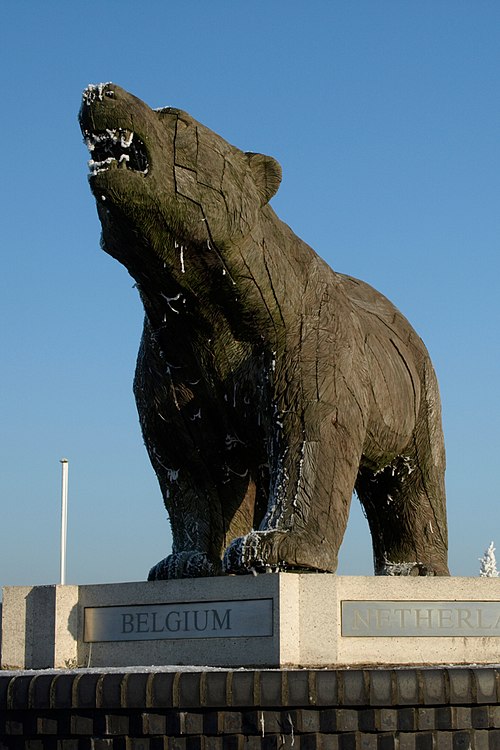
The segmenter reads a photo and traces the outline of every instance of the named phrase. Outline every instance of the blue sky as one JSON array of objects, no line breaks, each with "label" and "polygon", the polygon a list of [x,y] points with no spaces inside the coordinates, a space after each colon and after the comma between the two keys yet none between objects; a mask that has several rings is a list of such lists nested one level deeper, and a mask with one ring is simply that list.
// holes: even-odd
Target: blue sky
[{"label": "blue sky", "polygon": [[[283,165],[283,183],[272,204],[279,215],[337,270],[364,279],[386,294],[411,321],[430,349],[440,383],[448,461],[447,482],[451,569],[454,575],[477,575],[479,557],[492,539],[500,546],[499,423],[500,75],[500,4],[495,0],[309,0],[254,0],[114,1],[88,2],[3,0],[0,41],[2,156],[1,401],[1,510],[0,585],[55,583],[59,574],[60,458],[69,458],[68,583],[143,580],[150,566],[170,551],[169,524],[142,442],[131,387],[142,322],[141,306],[129,274],[98,248],[100,229],[86,177],[88,156],[76,124],[81,92],[89,82],[114,81],[155,107],[169,105],[182,108],[241,148],[271,154]],[[338,570],[344,574],[372,574],[371,548],[366,522],[355,500]]]}]

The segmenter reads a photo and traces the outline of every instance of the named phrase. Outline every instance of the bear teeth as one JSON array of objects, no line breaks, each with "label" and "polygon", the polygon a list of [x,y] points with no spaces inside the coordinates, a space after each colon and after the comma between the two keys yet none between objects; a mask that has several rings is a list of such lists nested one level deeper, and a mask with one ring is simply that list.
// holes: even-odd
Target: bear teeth
[{"label": "bear teeth", "polygon": [[118,128],[116,129],[107,129],[101,132],[84,132],[84,139],[92,157],[88,163],[92,176],[116,167],[142,173],[147,174],[149,166],[144,143],[134,132],[126,129]]}]

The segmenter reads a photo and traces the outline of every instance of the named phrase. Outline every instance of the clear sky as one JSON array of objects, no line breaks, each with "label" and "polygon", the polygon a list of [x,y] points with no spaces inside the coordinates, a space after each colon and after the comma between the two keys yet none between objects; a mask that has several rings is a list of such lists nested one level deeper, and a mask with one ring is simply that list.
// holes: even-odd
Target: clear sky
[{"label": "clear sky", "polygon": [[[99,249],[100,226],[87,182],[87,154],[76,122],[82,89],[90,82],[114,81],[154,106],[181,107],[244,150],[259,151],[275,156],[283,166],[283,183],[272,203],[277,213],[335,269],[366,280],[387,295],[411,321],[430,349],[440,383],[448,461],[447,480],[451,571],[456,575],[478,575],[479,557],[492,539],[500,545],[499,433],[500,67],[500,3],[496,0],[251,0],[117,1],[3,0],[0,47],[2,155],[1,396],[1,500],[0,585],[57,583],[59,571],[60,457],[69,458],[68,583],[143,580],[150,566],[170,552],[169,523],[141,438],[132,392],[132,379],[142,323],[141,305],[128,272]],[[372,574],[368,527],[355,499],[339,567],[342,574]]]}]

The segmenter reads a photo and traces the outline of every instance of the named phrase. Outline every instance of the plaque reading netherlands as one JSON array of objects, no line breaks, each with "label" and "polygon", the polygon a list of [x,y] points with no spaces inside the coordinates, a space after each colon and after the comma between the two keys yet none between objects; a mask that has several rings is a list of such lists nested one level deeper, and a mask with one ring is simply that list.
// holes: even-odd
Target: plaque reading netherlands
[{"label": "plaque reading netherlands", "polygon": [[273,635],[273,599],[259,599],[257,600],[213,601],[125,606],[93,607],[85,608],[84,635],[84,642],[136,641],[141,640],[260,637]]},{"label": "plaque reading netherlands", "polygon": [[487,636],[500,637],[500,601],[493,602],[473,601],[401,601],[342,601],[342,637],[415,637],[458,636],[481,637]]}]

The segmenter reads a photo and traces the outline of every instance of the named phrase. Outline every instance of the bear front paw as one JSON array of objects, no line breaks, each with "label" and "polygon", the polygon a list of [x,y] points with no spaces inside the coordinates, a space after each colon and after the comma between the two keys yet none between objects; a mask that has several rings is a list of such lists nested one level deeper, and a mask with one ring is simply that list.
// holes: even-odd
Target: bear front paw
[{"label": "bear front paw", "polygon": [[225,551],[223,561],[223,571],[229,574],[240,574],[274,572],[289,570],[300,566],[294,562],[295,555],[293,553],[295,546],[290,532],[272,530],[274,531],[253,531],[232,541]]},{"label": "bear front paw", "polygon": [[252,572],[252,568],[256,572],[262,572],[266,565],[262,559],[257,540],[255,536],[255,531],[250,534],[234,539],[229,545],[225,551],[222,564],[224,572],[230,574],[244,574]]},{"label": "bear front paw", "polygon": [[205,553],[194,551],[186,551],[188,552],[173,553],[153,566],[150,571],[148,577],[148,581],[187,578],[207,577],[220,575],[221,571],[219,566],[209,559]]}]

